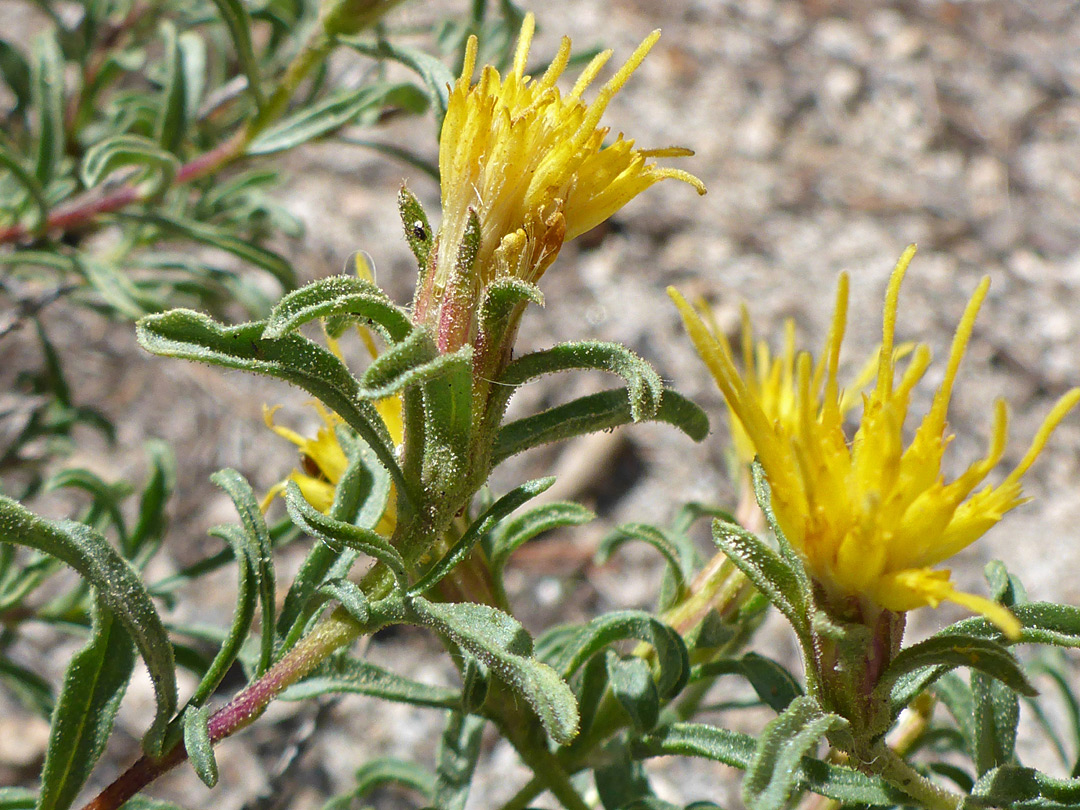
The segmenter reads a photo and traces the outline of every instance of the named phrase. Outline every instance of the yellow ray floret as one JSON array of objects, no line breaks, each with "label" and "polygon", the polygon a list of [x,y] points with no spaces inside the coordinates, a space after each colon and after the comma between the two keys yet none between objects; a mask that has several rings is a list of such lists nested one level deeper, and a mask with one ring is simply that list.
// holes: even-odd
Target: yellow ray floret
[{"label": "yellow ray floret", "polygon": [[838,288],[836,313],[823,354],[816,368],[807,352],[793,357],[789,342],[779,374],[790,379],[792,389],[782,409],[767,404],[769,388],[753,375],[756,367],[744,350],[748,374],[739,374],[728,342],[710,331],[695,310],[673,289],[669,289],[696,347],[711,372],[764,469],[772,491],[772,502],[780,528],[804,557],[808,570],[830,597],[861,600],[898,613],[951,600],[987,617],[1013,638],[1021,627],[1010,611],[988,599],[954,589],[947,570],[933,568],[973,542],[1023,501],[1020,481],[1065,415],[1080,401],[1080,389],[1071,390],[1053,407],[1019,465],[997,485],[988,485],[972,494],[1002,458],[1006,444],[1007,408],[998,401],[988,451],[956,479],[946,483],[941,463],[948,441],[946,414],[958,371],[990,281],[979,284],[957,328],[942,383],[910,443],[905,446],[903,432],[911,391],[930,365],[929,348],[917,345],[901,374],[896,364],[905,352],[895,349],[895,329],[900,286],[915,247],[906,250],[891,278],[886,296],[882,346],[878,353],[875,388],[864,397],[861,423],[850,442],[842,426],[847,401],[836,378],[846,319],[848,279],[842,275]]},{"label": "yellow ray floret", "polygon": [[702,182],[686,172],[648,162],[650,158],[687,156],[693,153],[681,148],[642,150],[621,135],[605,147],[607,131],[599,122],[610,100],[635,71],[659,37],[659,30],[647,37],[621,69],[605,83],[590,105],[581,97],[612,54],[607,50],[593,59],[570,92],[564,96],[555,85],[569,62],[571,43],[565,36],[554,60],[538,81],[524,74],[534,30],[534,17],[529,13],[523,23],[512,68],[504,80],[493,66],[483,67],[478,83],[472,84],[477,54],[477,38],[469,38],[461,77],[451,90],[440,138],[439,162],[443,219],[439,238],[435,286],[442,289],[454,267],[471,209],[476,211],[481,225],[481,244],[475,267],[481,284],[498,275],[511,275],[534,282],[557,256],[562,244],[598,225],[651,185],[667,177],[682,180],[704,195]]}]

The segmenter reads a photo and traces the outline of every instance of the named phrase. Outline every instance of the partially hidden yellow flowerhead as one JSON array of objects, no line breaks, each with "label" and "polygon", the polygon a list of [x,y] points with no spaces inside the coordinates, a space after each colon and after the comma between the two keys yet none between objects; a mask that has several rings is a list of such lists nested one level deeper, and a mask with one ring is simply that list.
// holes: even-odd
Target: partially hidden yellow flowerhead
[{"label": "partially hidden yellow flowerhead", "polygon": [[682,180],[704,195],[705,186],[688,172],[649,163],[649,158],[690,156],[692,151],[680,148],[638,149],[621,135],[605,146],[608,129],[599,122],[610,100],[635,71],[660,36],[657,30],[645,39],[622,68],[605,83],[591,104],[581,98],[612,54],[606,50],[591,61],[567,95],[555,86],[570,60],[571,41],[565,37],[551,65],[537,81],[524,73],[534,31],[534,17],[529,13],[522,26],[513,65],[505,80],[492,65],[484,67],[476,84],[472,83],[477,57],[477,38],[469,38],[462,74],[451,92],[440,138],[439,158],[442,212],[434,285],[443,290],[454,269],[471,211],[476,211],[482,231],[475,269],[481,286],[497,276],[511,275],[534,283],[555,259],[563,243],[602,223],[644,190],[666,177]]},{"label": "partially hidden yellow flowerhead", "polygon": [[[284,491],[288,481],[294,481],[309,504],[318,511],[328,514],[333,504],[336,486],[348,468],[348,458],[337,436],[337,428],[345,421],[317,401],[310,403],[315,408],[322,422],[313,439],[274,422],[274,415],[281,406],[262,407],[265,424],[277,434],[297,446],[300,452],[300,468],[294,470],[282,481],[272,487],[262,501],[261,507],[265,513],[274,497]],[[383,420],[393,442],[399,447],[403,441],[404,431],[401,399],[395,395],[374,402],[374,406]],[[392,490],[385,511],[374,530],[386,536],[392,535],[396,522],[396,499]],[[372,358],[377,357],[377,348],[369,330],[357,325],[357,333]],[[372,282],[373,274],[362,254],[356,254],[355,266],[357,275]],[[337,340],[327,336],[326,340],[331,351],[338,357],[343,357]]]},{"label": "partially hidden yellow flowerhead", "polygon": [[[344,422],[338,415],[326,409],[320,402],[312,403],[323,423],[313,439],[274,422],[274,415],[280,406],[271,407],[263,406],[264,420],[269,428],[298,447],[300,452],[300,466],[269,490],[262,503],[263,511],[268,508],[272,500],[284,490],[288,481],[294,481],[310,505],[320,512],[329,513],[334,500],[335,488],[348,468],[348,459],[336,435],[336,428]],[[400,444],[402,439],[401,402],[396,396],[379,401],[376,405],[395,443]],[[388,537],[392,534],[396,523],[396,499],[391,491],[386,510],[373,530]]]},{"label": "partially hidden yellow flowerhead", "polygon": [[861,422],[850,442],[843,428],[845,398],[836,376],[846,322],[849,279],[841,275],[832,327],[817,366],[805,351],[794,358],[792,395],[784,417],[765,411],[761,387],[738,372],[728,343],[712,334],[700,317],[674,289],[669,289],[694,343],[754,449],[770,485],[778,525],[804,559],[809,573],[831,599],[902,612],[950,600],[987,617],[1012,638],[1019,636],[1020,624],[1010,611],[989,599],[957,590],[950,581],[950,571],[934,567],[967,547],[1025,499],[1021,497],[1021,478],[1045,446],[1053,430],[1080,399],[1080,388],[1062,396],[1045,420],[1019,464],[998,484],[977,488],[1002,458],[1007,439],[1007,407],[999,400],[987,453],[953,481],[945,482],[941,461],[951,437],[947,432],[947,410],[959,368],[990,281],[984,278],[974,293],[956,331],[941,386],[910,442],[905,446],[903,430],[912,390],[930,365],[930,349],[916,345],[898,379],[900,355],[894,340],[900,286],[915,247],[906,250],[890,279],[884,309],[883,342],[878,354],[875,387],[863,399]]}]

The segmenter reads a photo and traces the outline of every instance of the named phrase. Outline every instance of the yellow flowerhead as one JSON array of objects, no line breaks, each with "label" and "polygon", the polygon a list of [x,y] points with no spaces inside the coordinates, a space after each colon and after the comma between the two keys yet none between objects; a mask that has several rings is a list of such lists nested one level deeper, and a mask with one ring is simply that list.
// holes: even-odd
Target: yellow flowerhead
[{"label": "yellow flowerhead", "polygon": [[610,100],[634,72],[659,37],[659,30],[650,34],[589,105],[581,97],[612,54],[607,50],[593,59],[565,97],[555,85],[569,62],[571,43],[565,36],[551,67],[536,81],[524,74],[534,30],[534,17],[529,13],[523,23],[511,71],[503,80],[494,66],[483,67],[478,84],[472,85],[477,55],[477,38],[469,38],[461,77],[451,91],[440,138],[439,161],[443,220],[440,230],[433,287],[444,289],[457,260],[471,210],[477,213],[482,233],[474,271],[481,286],[499,275],[511,275],[534,283],[556,257],[564,241],[572,239],[606,220],[638,194],[665,177],[683,180],[704,195],[703,183],[686,172],[646,162],[651,157],[682,157],[693,153],[681,148],[640,150],[621,136],[605,147],[606,129],[599,122]]},{"label": "yellow flowerhead", "polygon": [[960,364],[989,285],[987,278],[978,286],[956,330],[943,381],[911,442],[905,448],[903,430],[912,390],[930,365],[930,350],[917,345],[898,380],[894,336],[900,285],[915,248],[911,246],[902,256],[890,280],[885,302],[883,335],[873,392],[863,398],[862,420],[850,443],[843,429],[843,396],[837,380],[838,359],[846,323],[848,279],[841,276],[833,322],[821,360],[815,368],[809,353],[799,353],[794,362],[794,394],[789,418],[775,418],[764,410],[759,391],[738,373],[729,347],[712,333],[676,291],[669,289],[697,349],[716,380],[730,408],[752,442],[770,485],[777,522],[829,599],[877,606],[897,613],[950,600],[986,616],[1011,637],[1018,636],[1020,624],[1008,610],[986,598],[958,591],[949,580],[949,570],[933,568],[975,541],[1010,510],[1023,503],[1020,481],[1067,412],[1080,401],[1080,388],[1068,393],[1053,407],[1019,465],[996,486],[987,485],[972,494],[1003,456],[1007,432],[1007,408],[998,401],[988,452],[948,484],[942,472],[942,456],[951,438],[947,433],[946,413]]},{"label": "yellow flowerhead", "polygon": [[[301,465],[284,480],[271,488],[262,502],[262,510],[266,510],[273,498],[284,491],[287,481],[295,481],[309,505],[326,514],[333,504],[335,489],[348,467],[348,459],[337,437],[336,428],[344,422],[338,415],[326,409],[320,402],[312,403],[323,423],[312,440],[288,428],[275,424],[273,417],[280,406],[270,408],[263,406],[264,421],[271,430],[296,445],[300,450]],[[403,443],[404,431],[401,399],[395,395],[374,402],[374,406],[382,418],[395,445],[399,446]],[[386,509],[374,530],[387,536],[392,533],[396,524],[396,498],[391,490]],[[372,359],[377,356],[377,348],[369,329],[357,325],[357,333]],[[374,275],[363,254],[357,253],[355,259],[355,271],[359,277],[373,282]],[[331,351],[341,360],[342,355],[338,342],[327,334],[326,339]]]},{"label": "yellow flowerhead", "polygon": [[[263,407],[264,420],[269,428],[298,447],[300,451],[300,468],[292,471],[285,480],[272,487],[263,500],[262,507],[265,511],[274,497],[284,491],[287,481],[294,481],[309,504],[318,511],[328,513],[334,501],[335,489],[348,467],[348,459],[336,435],[336,427],[344,423],[341,418],[317,402],[312,402],[323,423],[312,439],[275,423],[273,417],[280,406]],[[389,397],[376,403],[376,407],[387,426],[393,440],[399,445],[402,439],[401,404],[397,397]],[[396,522],[396,499],[391,491],[385,512],[373,530],[385,536],[392,535]]]}]

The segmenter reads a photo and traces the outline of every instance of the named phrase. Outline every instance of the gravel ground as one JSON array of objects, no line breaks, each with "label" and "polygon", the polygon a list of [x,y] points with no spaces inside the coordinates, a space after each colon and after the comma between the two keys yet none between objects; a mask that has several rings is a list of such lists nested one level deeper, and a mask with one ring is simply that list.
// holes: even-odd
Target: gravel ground
[{"label": "gravel ground", "polygon": [[[603,520],[513,568],[508,579],[525,623],[534,629],[604,609],[649,605],[658,579],[655,558],[630,548],[602,569],[589,564],[588,546],[608,526],[625,520],[665,521],[679,502],[696,499],[730,504],[720,403],[663,290],[668,283],[714,302],[721,323],[735,325],[740,301],[748,304],[758,333],[778,338],[785,318],[794,318],[803,345],[821,346],[831,311],[835,281],[841,270],[852,274],[848,361],[858,365],[880,334],[880,305],[890,268],[908,242],[920,245],[901,299],[901,337],[928,342],[942,359],[967,298],[983,274],[993,278],[951,413],[956,468],[982,450],[995,397],[1011,402],[1014,420],[1005,465],[1016,462],[1053,400],[1080,380],[1080,48],[1077,2],[845,2],[581,0],[540,7],[535,56],[550,57],[564,32],[580,47],[608,45],[623,59],[652,28],[665,31],[654,52],[612,104],[605,120],[645,146],[684,145],[698,154],[680,163],[709,186],[702,200],[681,183],[662,183],[631,204],[605,228],[567,247],[542,282],[549,306],[529,313],[518,349],[525,352],[564,339],[599,338],[624,342],[653,362],[669,382],[716,415],[714,435],[697,447],[666,427],[646,426],[536,452],[499,474],[501,487],[555,466],[571,480],[565,488],[597,506]],[[80,398],[104,408],[121,426],[119,451],[90,444],[75,461],[115,476],[141,469],[137,448],[146,436],[166,436],[179,450],[179,489],[166,565],[181,565],[213,547],[205,528],[230,517],[228,502],[205,479],[218,466],[236,466],[265,488],[295,463],[289,445],[268,437],[258,413],[263,402],[284,402],[292,423],[304,423],[303,397],[272,383],[145,356],[134,348],[131,330],[56,308],[65,318],[59,339],[85,357],[73,382]],[[430,763],[435,749],[437,716],[351,697],[322,707],[285,705],[221,749],[222,784],[209,794],[187,769],[161,780],[154,793],[194,808],[317,808],[369,755],[394,754]],[[322,144],[289,155],[281,200],[306,223],[306,237],[288,248],[307,278],[339,272],[354,251],[364,249],[374,258],[379,280],[402,302],[408,300],[414,269],[399,232],[394,193],[403,179],[436,211],[438,191],[426,177],[352,147]],[[1038,599],[1080,601],[1080,556],[1075,527],[1080,523],[1080,417],[1072,416],[1028,478],[1027,491],[1036,498],[956,560],[955,578],[978,590],[985,561],[1003,557]],[[738,808],[737,774],[721,766],[672,760],[652,764],[660,794],[676,802],[708,798]],[[453,682],[429,635],[405,631],[371,644],[372,656],[434,682]],[[525,777],[508,746],[490,739],[469,808],[497,807]],[[0,781],[33,779],[45,736],[0,694],[0,741],[17,722],[38,748],[11,752],[0,742]],[[133,755],[147,715],[150,687],[139,680],[122,708],[119,733],[97,774],[106,780]],[[524,390],[512,406],[520,412],[597,388],[597,379],[584,376]],[[435,152],[429,124],[396,123],[375,137]],[[220,621],[232,610],[227,580],[198,596],[200,617]],[[791,660],[793,642],[776,622],[760,636],[770,654]],[[420,23],[451,4],[405,4],[400,17]],[[957,613],[921,611],[913,633],[926,634]],[[942,371],[935,365],[915,399],[924,407]],[[381,808],[410,806],[408,797],[385,793],[374,802]],[[762,717],[724,717],[750,731]],[[4,347],[21,358],[28,334]],[[62,672],[63,656],[52,653],[52,676]],[[615,481],[601,473],[604,461],[616,464]],[[309,738],[315,721],[332,729]],[[1036,762],[1048,758],[1029,741]]]}]

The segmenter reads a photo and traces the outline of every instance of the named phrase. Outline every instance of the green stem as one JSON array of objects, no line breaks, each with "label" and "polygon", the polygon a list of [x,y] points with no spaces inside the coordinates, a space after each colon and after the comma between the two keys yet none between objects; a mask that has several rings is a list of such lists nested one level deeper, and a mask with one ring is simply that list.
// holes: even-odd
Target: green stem
[{"label": "green stem", "polygon": [[545,787],[542,781],[534,777],[498,810],[526,810],[533,798],[543,792]]},{"label": "green stem", "polygon": [[920,774],[901,757],[886,746],[882,746],[872,761],[873,770],[884,779],[913,798],[926,810],[958,810],[963,800],[962,796],[939,786]]}]

